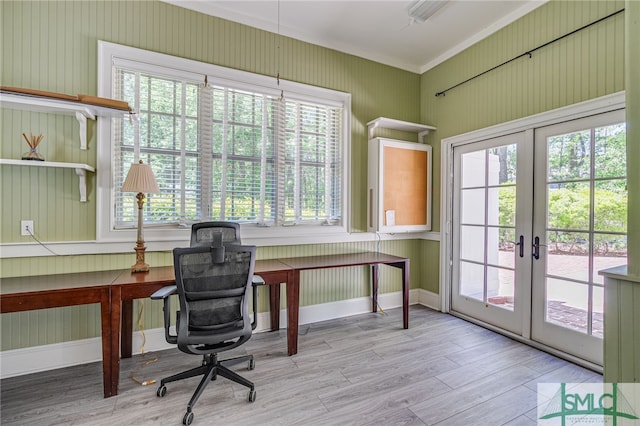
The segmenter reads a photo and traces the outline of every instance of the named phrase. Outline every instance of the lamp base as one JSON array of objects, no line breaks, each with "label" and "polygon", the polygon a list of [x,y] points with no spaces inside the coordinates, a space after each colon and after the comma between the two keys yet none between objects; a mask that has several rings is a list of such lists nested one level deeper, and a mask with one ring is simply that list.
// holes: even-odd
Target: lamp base
[{"label": "lamp base", "polygon": [[136,264],[132,265],[131,270],[132,273],[139,272],[148,272],[150,269],[149,265],[145,263],[145,253],[146,247],[142,244],[138,243],[134,249],[136,252]]},{"label": "lamp base", "polygon": [[131,272],[135,273],[138,272],[148,272],[150,269],[149,265],[145,263],[137,263],[134,265],[132,265],[131,270]]}]

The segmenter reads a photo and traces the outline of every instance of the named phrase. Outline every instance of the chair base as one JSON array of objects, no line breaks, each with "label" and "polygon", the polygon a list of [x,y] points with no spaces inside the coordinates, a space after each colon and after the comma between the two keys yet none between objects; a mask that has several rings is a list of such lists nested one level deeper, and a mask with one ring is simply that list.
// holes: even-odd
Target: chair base
[{"label": "chair base", "polygon": [[[254,366],[254,359],[252,355],[248,355],[219,361],[216,354],[203,355],[203,361],[201,366],[170,376],[161,380],[157,393],[160,398],[166,394],[166,384],[172,382],[201,375],[203,376],[187,406],[187,411],[185,418],[193,419],[192,411],[195,404],[210,381],[215,380],[219,375],[244,386],[250,388],[249,399],[251,403],[255,398],[255,388],[253,383],[226,367],[237,364],[241,362],[248,361],[250,371]],[[183,420],[184,424],[190,424],[191,420],[187,423]]]}]

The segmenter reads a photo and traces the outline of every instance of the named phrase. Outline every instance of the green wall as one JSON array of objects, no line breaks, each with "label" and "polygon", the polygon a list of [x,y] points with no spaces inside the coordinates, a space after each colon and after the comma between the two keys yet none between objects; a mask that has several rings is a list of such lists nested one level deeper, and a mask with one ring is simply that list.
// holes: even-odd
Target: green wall
[{"label": "green wall", "polygon": [[[626,59],[625,63],[626,83],[627,87],[626,92],[627,142],[627,161],[629,202],[628,213],[629,220],[628,229],[629,260],[628,265],[628,271],[630,275],[640,276],[640,78],[640,29],[640,2],[633,0],[627,0],[625,15],[626,30],[625,35],[626,39],[625,48]],[[640,310],[640,305],[634,308]]]},{"label": "green wall", "polygon": [[[435,229],[440,227],[441,144],[442,139],[624,90],[624,12],[618,15],[539,50],[529,57],[521,58],[437,97],[435,94],[549,41],[623,8],[625,1],[551,1],[511,24],[423,74],[420,80],[421,102],[421,122],[430,123],[437,127],[437,131],[430,133],[427,140],[433,147],[434,166],[433,185],[433,213]],[[433,292],[438,290],[438,274],[429,274],[423,287]],[[439,243],[425,240],[422,244],[429,253],[438,254]]]},{"label": "green wall", "polygon": [[535,52],[531,58],[523,57],[456,88],[439,97],[435,94],[521,54],[624,7],[624,1],[551,1],[436,67],[421,75],[421,121],[434,123],[439,129],[428,137],[434,148],[434,221],[439,224],[440,149],[441,139],[513,120],[624,90],[624,12]]},{"label": "green wall", "polygon": [[[271,76],[279,70],[281,78],[352,93],[352,225],[354,233],[366,231],[367,140],[366,123],[380,115],[410,121],[419,121],[419,75],[331,50],[216,18],[156,1],[1,1],[0,5],[2,54],[0,84],[72,94],[97,94],[97,42],[103,40]],[[19,233],[20,219],[34,219],[37,238],[47,242],[96,240],[96,176],[88,177],[87,203],[78,202],[78,181],[73,170],[45,169],[3,165],[0,169],[0,192],[3,213],[0,218],[0,243],[32,242]],[[79,150],[78,124],[73,117],[2,109],[0,158],[19,158],[26,146],[20,136],[22,132],[45,135],[40,150],[46,160],[96,164],[96,124],[89,121],[88,151]],[[96,336],[100,334],[98,306],[83,306],[1,315],[3,350]],[[133,251],[121,254],[100,254],[0,259],[0,277],[127,268],[135,261]],[[369,295],[367,267],[305,273],[300,305],[309,305]],[[345,252],[377,249],[373,242],[259,248],[259,258]],[[414,240],[382,242],[381,251],[413,258],[411,281],[413,289],[421,286],[422,269],[420,241]],[[148,302],[145,308],[144,328],[160,327],[160,305]],[[400,276],[386,270],[382,292],[400,291]],[[147,253],[147,259],[152,266],[171,265],[170,253]],[[261,294],[260,311],[267,311],[266,294]]]},{"label": "green wall", "polygon": [[[354,232],[366,231],[366,164],[367,158],[366,123],[376,117],[385,116],[411,121],[419,120],[419,75],[331,50],[241,25],[156,1],[86,1],[56,2],[4,1],[0,4],[2,15],[2,49],[1,84],[73,94],[97,94],[97,42],[103,40],[275,77],[279,69],[281,78],[352,93],[352,220]],[[13,166],[2,166],[2,198],[15,201],[0,220],[1,242],[29,242],[28,237],[20,236],[19,222],[27,213],[34,220],[38,236],[44,241],[95,240],[95,179],[90,179],[88,203],[77,203],[77,180],[70,170],[35,170]],[[40,150],[47,160],[96,164],[96,123],[90,122],[89,150],[78,150],[77,123],[73,118],[3,109],[1,158],[19,158],[26,146],[21,137],[22,132],[45,135]]]},{"label": "green wall", "polygon": [[[440,229],[440,143],[443,138],[624,90],[625,20],[624,13],[536,52],[531,59],[523,58],[436,98],[435,93],[563,34],[625,6],[623,1],[552,1],[420,76],[331,50],[286,38],[280,42],[282,63],[276,64],[276,35],[158,2],[0,2],[2,45],[1,84],[70,93],[96,94],[97,40],[104,40],[268,75],[280,70],[282,78],[352,93],[352,222],[357,233],[366,230],[366,122],[379,116],[426,123],[439,128],[428,136],[434,155],[433,196],[433,224],[436,231]],[[28,213],[36,222],[36,231],[44,241],[95,239],[95,180],[89,180],[89,203],[77,202],[77,180],[69,171],[33,171],[4,166],[0,169],[3,212],[0,222],[0,242],[21,242],[18,223]],[[77,150],[77,123],[72,119],[3,110],[0,157],[13,158],[25,150],[19,136],[22,132],[45,133],[44,156],[53,161],[77,161],[95,165],[95,125],[90,128],[89,151]],[[95,306],[2,315],[2,350],[99,335]],[[127,268],[132,262],[132,253],[121,254],[9,259],[0,259],[0,277],[98,269]],[[301,298],[304,305],[368,295],[366,270],[349,268],[346,272],[324,273],[306,277]],[[439,242],[411,240],[382,242],[381,251],[412,257],[412,286],[438,293]],[[373,243],[359,243],[259,248],[259,258],[373,249]],[[158,308],[145,310],[145,328],[158,326]],[[168,253],[149,253],[150,264],[170,264]],[[51,340],[47,328],[75,330]],[[385,291],[398,291],[399,279],[390,275]],[[92,317],[87,329],[76,330],[75,321]],[[635,157],[629,159],[630,170],[640,171]],[[630,194],[630,205],[638,207],[639,195]],[[638,238],[630,235],[630,245]]]}]

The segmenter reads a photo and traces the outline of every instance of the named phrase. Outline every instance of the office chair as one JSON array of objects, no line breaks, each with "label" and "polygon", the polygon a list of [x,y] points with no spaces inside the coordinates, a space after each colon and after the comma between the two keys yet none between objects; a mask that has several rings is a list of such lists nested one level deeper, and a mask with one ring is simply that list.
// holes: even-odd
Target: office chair
[{"label": "office chair", "polygon": [[[166,384],[178,380],[203,375],[201,380],[189,402],[183,420],[183,425],[190,425],[194,418],[193,407],[208,384],[219,375],[249,388],[248,401],[254,402],[257,394],[253,383],[227,368],[228,363],[235,363],[236,359],[226,360],[218,360],[218,353],[232,349],[243,344],[251,337],[252,327],[249,312],[249,290],[252,285],[252,281],[256,252],[256,246],[220,245],[211,247],[205,246],[173,249],[176,286],[169,286],[159,290],[150,297],[155,300],[164,299],[164,317],[165,335],[167,342],[177,344],[180,351],[190,354],[203,355],[202,365],[184,372],[162,379],[157,390],[157,397],[164,397],[167,391]],[[180,306],[176,321],[176,335],[170,334],[170,295],[177,292]],[[241,360],[249,359],[249,370],[255,367],[253,356],[242,356]]]},{"label": "office chair", "polygon": [[[240,228],[240,224],[236,222],[226,221],[197,222],[192,225],[190,247],[203,246],[216,246],[233,244],[236,245],[241,245]],[[252,328],[254,331],[257,326],[257,305],[258,291],[257,289],[259,285],[264,285],[264,281],[261,277],[256,275],[253,279],[253,317]],[[242,362],[243,358],[238,358],[236,362]]]}]

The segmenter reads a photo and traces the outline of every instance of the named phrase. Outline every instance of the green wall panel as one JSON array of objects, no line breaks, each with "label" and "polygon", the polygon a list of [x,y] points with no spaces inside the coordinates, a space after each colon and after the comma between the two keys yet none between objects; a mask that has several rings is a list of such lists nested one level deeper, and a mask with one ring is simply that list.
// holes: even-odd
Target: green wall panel
[{"label": "green wall panel", "polygon": [[[2,47],[1,84],[74,94],[82,93],[95,95],[97,91],[97,41],[103,40],[271,76],[280,71],[281,78],[352,93],[352,222],[354,231],[366,231],[366,123],[380,115],[411,121],[418,121],[420,100],[418,75],[331,50],[155,1],[110,2],[88,1],[57,2],[3,1],[0,5],[2,13]],[[2,196],[20,203],[3,218],[1,242],[25,242],[16,225],[29,212],[50,210],[56,218],[56,227],[44,222],[36,228],[41,239],[47,241],[95,240],[95,179],[89,182],[89,203],[81,206],[73,196],[78,191],[56,178],[34,177],[23,179],[25,171],[3,166]],[[16,111],[3,112],[2,158],[18,158],[26,145],[20,138],[22,132],[44,133],[43,154],[51,161],[82,162],[94,166],[96,153],[95,125],[90,126],[89,150],[80,152],[76,147],[77,124],[73,119],[52,118]],[[40,197],[29,200],[16,185],[17,180],[51,195],[53,203]],[[71,182],[73,171],[65,171],[63,175]]]},{"label": "green wall panel", "polygon": [[[0,315],[0,328],[2,332],[1,349],[7,350],[100,336],[100,305],[87,305]],[[299,304],[303,306],[370,296],[370,270],[365,266],[302,272]],[[411,271],[410,278],[411,288],[419,288],[423,271],[420,251],[421,241],[415,240],[390,241],[292,246],[262,247],[258,249],[258,258],[263,259],[370,251],[377,251],[411,258]],[[127,269],[136,261],[134,252],[123,254],[3,259],[2,271],[3,277],[18,276],[38,276],[43,271],[50,273],[79,272],[97,270]],[[143,330],[162,327],[162,305],[159,301],[135,300],[134,305],[134,328],[139,329],[137,317],[142,305],[141,323]],[[395,268],[380,267],[380,293],[401,292],[401,274]],[[148,263],[153,267],[172,264],[172,254],[168,252],[150,252],[146,257]],[[259,312],[268,312],[268,290],[264,288],[259,291]],[[285,291],[282,287],[281,309],[286,307]]]},{"label": "green wall panel", "polygon": [[[628,216],[628,244],[629,248],[628,255],[628,271],[630,275],[640,276],[640,136],[640,79],[640,42],[640,2],[633,0],[627,0],[625,16],[626,30],[625,35],[627,42],[625,46],[626,61],[625,74],[627,88],[626,92],[627,144],[627,170],[629,199]],[[640,306],[635,306],[636,310],[640,310]]]},{"label": "green wall panel", "polygon": [[[366,231],[367,122],[381,115],[409,121],[418,121],[420,100],[418,75],[335,51],[155,1],[2,1],[0,5],[2,60],[0,66],[0,84],[73,94],[97,94],[97,42],[103,40],[271,76],[280,71],[281,78],[347,92],[352,94],[352,188],[352,223],[354,232]],[[88,203],[78,202],[77,178],[72,170],[34,170],[13,166],[2,166],[0,187],[3,209],[0,221],[0,243],[31,242],[29,237],[20,236],[19,225],[22,219],[34,219],[37,238],[43,241],[93,241],[96,233],[95,176],[88,179]],[[47,160],[96,164],[96,125],[89,122],[88,151],[79,150],[78,123],[72,118],[3,109],[0,158],[18,158],[27,146],[21,139],[21,132],[43,134],[42,153]],[[85,308],[73,307],[2,316],[2,350],[95,336],[101,331],[96,325],[64,334],[48,332],[49,328],[73,330],[75,318],[96,320],[98,311],[96,306]],[[133,262],[133,253],[9,259],[0,259],[0,277],[53,273],[128,268]],[[300,299],[303,304],[323,303],[367,294],[367,268],[351,268],[345,271],[310,273]],[[276,257],[272,252],[286,252],[291,256],[305,253],[357,251],[356,246],[326,245],[260,249],[261,257]],[[144,315],[145,328],[159,326],[159,306],[148,302]],[[147,253],[150,265],[170,265],[170,253]],[[414,242],[397,242],[387,249],[413,255]],[[394,275],[388,281],[385,276],[382,291],[398,291],[399,280]],[[412,271],[413,285],[419,285],[419,273]],[[264,312],[268,307],[263,296],[260,307]]]},{"label": "green wall panel", "polygon": [[[434,230],[439,230],[440,202],[440,143],[443,138],[585,100],[624,89],[624,20],[622,14],[508,65],[436,98],[433,94],[523,52],[625,6],[621,1],[550,2],[421,76],[345,54],[155,1],[0,2],[2,61],[0,65],[0,84],[61,92],[97,94],[97,40],[103,40],[268,75],[280,73],[282,78],[352,93],[352,223],[355,232],[366,230],[366,202],[367,122],[380,116],[427,123],[439,129],[427,136],[434,153],[433,198]],[[72,170],[41,173],[2,165],[0,187],[3,209],[0,224],[0,243],[27,241],[18,234],[20,219],[35,219],[37,235],[44,241],[95,240],[95,179],[89,179],[88,203],[78,203],[76,178]],[[48,160],[96,163],[95,125],[90,124],[88,151],[78,150],[77,122],[69,118],[2,110],[1,157],[16,157],[27,147],[20,139],[21,132],[44,133],[43,152]],[[2,315],[2,350],[95,336],[100,334],[97,305]],[[408,256],[412,259],[411,287],[438,292],[439,243],[432,241],[405,240],[374,243],[330,244],[259,248],[259,258],[268,258],[377,249],[392,254]],[[0,259],[0,276],[36,275],[45,273],[128,268],[133,262],[133,253],[10,259]],[[368,268],[347,269],[304,273],[300,301],[304,305],[323,303],[368,295]],[[161,315],[158,304],[144,301],[143,328],[159,327]],[[399,291],[400,277],[390,268],[382,268],[382,292]],[[147,253],[151,265],[171,265],[170,253]],[[267,310],[266,293],[261,291],[260,312]],[[74,322],[84,322],[88,325],[79,329]],[[412,138],[391,132],[391,137]]]},{"label": "green wall panel", "polygon": [[[421,75],[421,121],[437,126],[437,131],[430,133],[427,140],[433,147],[433,229],[440,230],[441,141],[445,138],[517,119],[624,90],[624,12],[533,53],[531,58],[523,57],[447,92],[445,96],[436,97],[435,94],[466,80],[530,50],[623,8],[624,1],[551,1],[443,63]],[[424,279],[424,288],[437,291],[436,276],[426,275]]]}]

